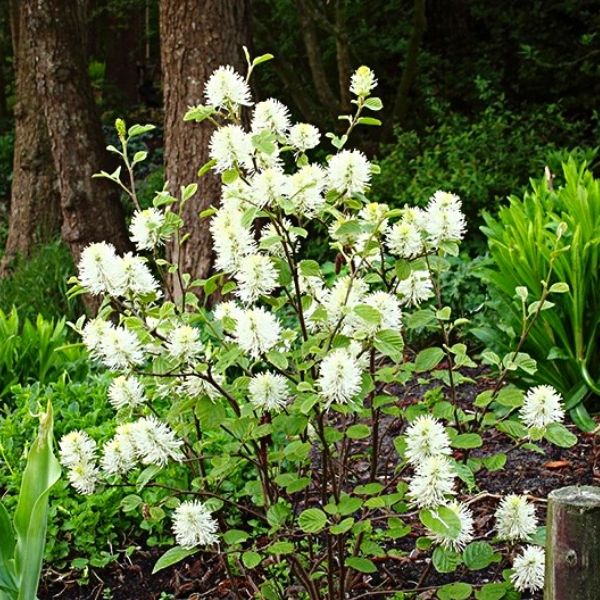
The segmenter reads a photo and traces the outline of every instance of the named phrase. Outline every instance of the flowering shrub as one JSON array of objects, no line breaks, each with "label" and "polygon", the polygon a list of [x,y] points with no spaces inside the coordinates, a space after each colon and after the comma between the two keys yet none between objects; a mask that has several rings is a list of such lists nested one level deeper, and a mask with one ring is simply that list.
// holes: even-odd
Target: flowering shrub
[{"label": "flowering shrub", "polygon": [[[221,204],[199,215],[209,219],[214,244],[216,273],[208,279],[194,281],[160,254],[164,243],[185,244],[181,207],[197,192],[195,183],[181,189],[179,198],[158,191],[152,208],[136,211],[130,231],[140,254],[118,256],[110,244],[93,244],[82,253],[77,290],[104,297],[97,318],[76,324],[90,353],[116,374],[107,398],[116,410],[116,433],[101,446],[84,431],[72,431],[60,441],[61,457],[73,485],[84,494],[111,484],[168,487],[173,495],[160,506],[171,513],[176,545],[157,562],[156,571],[201,550],[219,553],[229,574],[246,578],[258,598],[288,598],[296,594],[310,599],[352,597],[367,586],[386,596],[423,587],[432,565],[440,573],[481,569],[517,556],[500,581],[477,587],[478,598],[497,598],[542,586],[543,552],[535,545],[543,543],[533,504],[523,495],[508,496],[499,503],[494,534],[478,530],[471,509],[483,496],[477,493],[477,471],[502,469],[507,455],[486,452],[484,434],[492,428],[534,449],[541,438],[562,446],[573,445],[574,437],[564,426],[560,398],[552,388],[538,387],[525,394],[504,381],[511,370],[534,371],[536,363],[519,349],[551,290],[544,284],[541,296],[529,306],[523,289],[516,290],[523,303],[523,337],[517,349],[503,357],[485,351],[482,359],[497,376],[496,383],[471,402],[461,401],[461,386],[473,381],[464,370],[476,366],[465,345],[451,340],[465,319],[453,320],[450,309],[441,305],[438,277],[448,266],[445,256],[455,255],[466,228],[459,197],[445,191],[434,193],[425,209],[370,203],[367,196],[374,169],[362,151],[345,149],[350,133],[358,126],[380,124],[365,113],[381,109],[381,100],[370,95],[377,83],[371,69],[360,67],[350,81],[356,113],[340,117],[348,123],[345,135],[327,134],[336,152],[322,164],[310,160],[310,153],[321,141],[321,133],[310,124],[292,124],[287,108],[273,98],[253,106],[248,81],[253,68],[269,56],[249,61],[245,79],[230,67],[220,67],[205,87],[207,104],[190,108],[187,120],[209,121],[216,127],[210,143],[210,162],[199,170],[220,172],[223,183]],[[336,272],[303,257],[313,220],[328,228]],[[423,566],[420,578],[383,588],[378,574],[383,561],[394,559]],[[402,328],[437,326],[443,344],[414,354],[404,348]],[[444,383],[444,393],[407,406],[403,385],[415,378]],[[147,128],[116,122],[122,149],[110,148],[122,157],[133,182],[133,168],[146,154],[128,155],[128,141]],[[160,479],[160,470],[173,460],[189,465],[190,484],[182,489]],[[468,582],[457,582],[439,588],[438,598],[468,598],[474,587]],[[126,189],[137,206],[136,190],[122,183],[119,172],[102,173]],[[250,130],[243,128],[242,110],[251,110]],[[169,293],[171,278],[176,278],[180,294]],[[218,289],[220,299],[209,309],[207,301]],[[522,541],[531,544],[516,555]]]}]

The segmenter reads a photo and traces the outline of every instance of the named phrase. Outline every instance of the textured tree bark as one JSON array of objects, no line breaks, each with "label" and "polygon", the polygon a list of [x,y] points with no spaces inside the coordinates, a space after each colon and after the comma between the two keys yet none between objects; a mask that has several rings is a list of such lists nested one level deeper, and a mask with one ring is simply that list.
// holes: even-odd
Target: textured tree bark
[{"label": "textured tree bark", "polygon": [[[179,264],[182,272],[190,273],[193,278],[204,278],[209,274],[213,260],[212,244],[207,220],[198,220],[198,213],[220,200],[220,185],[217,177],[210,173],[199,180],[197,170],[209,160],[208,145],[213,129],[208,122],[198,124],[184,123],[183,117],[189,106],[204,102],[203,93],[204,84],[214,69],[223,64],[231,64],[243,72],[244,61],[242,47],[248,44],[250,14],[247,0],[160,0],[161,59],[165,115],[165,157],[166,177],[172,194],[177,195],[181,186],[194,182],[199,184],[198,194],[185,205],[183,216],[189,238],[180,252],[174,245],[170,250],[172,261]],[[174,296],[178,297],[181,292],[174,278]]]},{"label": "textured tree bark", "polygon": [[426,0],[414,0],[414,13],[412,30],[408,43],[405,61],[394,103],[391,116],[387,120],[382,133],[382,141],[391,141],[393,130],[393,126],[396,124],[404,125],[408,112],[410,93],[416,79],[417,73],[419,51],[424,33],[427,25],[426,14]]},{"label": "textured tree bark", "polygon": [[19,23],[15,25],[15,35],[17,39],[16,70],[16,91],[17,103],[14,110],[15,122],[15,140],[8,239],[6,243],[5,254],[0,265],[0,274],[4,274],[9,270],[12,259],[17,255],[28,256],[36,245],[59,234],[61,221],[60,208],[60,199],[45,120],[43,116],[35,82],[35,61],[33,49],[33,41],[27,28],[25,11],[21,5]]},{"label": "textured tree bark", "polygon": [[25,11],[28,33],[34,41],[37,88],[48,129],[54,165],[58,177],[63,221],[62,237],[69,246],[76,263],[83,248],[90,243],[105,240],[114,244],[118,251],[123,252],[131,247],[125,226],[124,215],[118,191],[114,185],[105,180],[91,178],[101,169],[112,170],[87,73],[87,66],[82,43],[80,13],[70,0],[21,0]]},{"label": "textured tree bark", "polygon": [[310,69],[314,84],[314,88],[317,95],[325,110],[329,112],[331,116],[335,118],[339,112],[340,104],[338,99],[333,92],[326,75],[321,52],[319,45],[319,38],[318,33],[313,21],[310,8],[307,4],[307,0],[296,0],[298,15]]},{"label": "textured tree bark", "polygon": [[597,600],[600,593],[600,487],[586,486],[570,486],[552,492],[548,498],[545,587],[544,600]]}]

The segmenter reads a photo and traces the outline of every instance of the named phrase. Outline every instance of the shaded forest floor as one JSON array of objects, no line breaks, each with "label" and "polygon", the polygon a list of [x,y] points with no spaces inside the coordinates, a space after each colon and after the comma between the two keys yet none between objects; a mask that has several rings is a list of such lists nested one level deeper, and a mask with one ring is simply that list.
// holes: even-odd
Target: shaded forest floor
[{"label": "shaded forest floor", "polygon": [[[201,552],[152,576],[153,565],[164,550],[153,549],[148,551],[139,551],[129,558],[125,557],[102,569],[93,569],[86,585],[78,584],[76,575],[66,574],[59,576],[54,571],[47,570],[39,592],[39,600],[64,598],[70,600],[165,600],[173,598],[195,600],[245,600],[253,597],[253,588],[244,577],[229,578],[221,560],[213,554]],[[545,520],[545,499],[552,490],[565,486],[600,484],[600,443],[596,435],[582,433],[568,426],[578,437],[578,444],[567,450],[542,442],[543,454],[515,448],[512,440],[494,430],[483,435],[485,455],[501,452],[509,453],[504,470],[493,472],[482,470],[477,474],[478,490],[476,501],[471,503],[478,539],[490,539],[493,535],[494,513],[499,497],[512,492],[527,494],[535,500],[537,516],[542,524]],[[435,599],[435,586],[454,581],[466,581],[476,585],[499,579],[502,569],[511,567],[506,561],[475,572],[459,569],[454,573],[442,575],[431,569],[425,579],[418,583],[428,560],[428,554],[414,551],[403,559],[393,558],[376,559],[380,572],[374,577],[365,575],[361,587],[349,597],[370,600],[382,600],[392,597],[392,592],[377,593],[377,588],[396,589],[400,586],[406,590],[418,587],[420,600]],[[399,542],[398,547],[409,551],[414,548],[414,539],[423,533],[416,525],[411,534]],[[468,405],[478,392],[478,384],[462,387],[461,403]],[[389,433],[389,439],[383,443],[390,446],[392,437],[400,433],[394,420],[389,416],[381,428]],[[404,406],[422,394],[423,388],[417,386],[399,395]],[[296,592],[290,588],[287,600],[296,600]],[[523,597],[541,599],[541,593]],[[484,390],[490,387],[481,381]]]}]

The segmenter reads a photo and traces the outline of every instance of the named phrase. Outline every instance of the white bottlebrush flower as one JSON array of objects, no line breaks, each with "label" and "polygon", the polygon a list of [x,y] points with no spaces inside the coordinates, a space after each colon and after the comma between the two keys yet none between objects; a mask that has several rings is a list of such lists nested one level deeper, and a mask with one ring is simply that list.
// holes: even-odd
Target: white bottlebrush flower
[{"label": "white bottlebrush flower", "polygon": [[131,239],[135,244],[138,251],[151,250],[162,243],[167,237],[161,229],[165,221],[165,216],[162,211],[154,207],[150,207],[140,211],[138,209],[134,214],[130,226]]},{"label": "white bottlebrush flower", "polygon": [[96,454],[97,444],[86,432],[79,430],[74,430],[62,437],[59,444],[59,450],[60,462],[66,467],[70,467],[82,463],[94,462]]},{"label": "white bottlebrush flower", "polygon": [[410,259],[415,257],[423,252],[423,240],[419,228],[413,223],[404,218],[393,225],[388,231],[386,241],[387,246],[391,254],[404,258]]},{"label": "white bottlebrush flower", "polygon": [[112,406],[117,410],[126,407],[133,408],[142,404],[147,400],[145,395],[144,388],[140,381],[134,376],[124,376],[122,375],[115,378],[112,382],[109,388],[108,393],[109,400]]},{"label": "white bottlebrush flower", "polygon": [[562,397],[552,386],[546,385],[539,385],[528,390],[519,414],[526,427],[533,428],[543,429],[550,424],[563,421],[565,414],[562,405]]},{"label": "white bottlebrush flower", "polygon": [[410,305],[417,306],[422,302],[431,298],[434,294],[432,282],[428,271],[422,270],[411,271],[409,276],[405,279],[400,281],[397,286],[396,291],[399,297],[401,305]]},{"label": "white bottlebrush flower", "polygon": [[400,330],[402,313],[397,297],[389,293],[382,291],[377,291],[366,295],[362,301],[362,304],[378,311],[380,318],[379,322],[372,322],[364,319],[355,313],[352,314],[349,323],[350,328],[357,333],[372,336],[381,330],[386,329]]},{"label": "white bottlebrush flower", "polygon": [[99,476],[99,471],[93,462],[80,462],[68,468],[68,478],[72,486],[80,493],[86,495],[92,494],[94,491],[98,482]]},{"label": "white bottlebrush flower", "polygon": [[269,411],[278,411],[284,406],[289,396],[289,388],[286,378],[282,375],[270,372],[265,372],[253,376],[250,380],[248,389],[250,401],[257,409]]},{"label": "white bottlebrush flower", "polygon": [[235,276],[238,286],[235,293],[244,304],[250,304],[256,301],[262,295],[267,295],[277,287],[278,283],[278,274],[270,257],[262,254],[253,254],[244,257],[240,262],[239,269]]},{"label": "white bottlebrush flower", "polygon": [[136,452],[130,436],[117,433],[113,438],[104,445],[101,463],[102,470],[109,476],[126,474],[134,468],[136,464]]},{"label": "white bottlebrush flower", "polygon": [[284,258],[285,253],[284,242],[287,246],[289,252],[291,243],[292,249],[296,247],[298,238],[297,234],[291,231],[293,225],[288,219],[284,218],[281,223],[276,226],[271,221],[263,227],[260,233],[259,245],[268,243],[264,250],[272,255]]},{"label": "white bottlebrush flower", "polygon": [[99,358],[101,355],[101,350],[104,338],[109,329],[114,328],[111,323],[100,318],[96,318],[87,322],[82,332],[82,337],[84,344],[88,350],[95,358]]},{"label": "white bottlebrush flower", "polygon": [[135,298],[141,296],[160,293],[158,281],[153,276],[144,259],[127,252],[122,258],[117,258],[116,266],[121,272],[120,282],[121,288],[118,295]]},{"label": "white bottlebrush flower", "polygon": [[131,433],[136,453],[144,464],[151,464],[161,466],[165,466],[170,459],[179,461],[183,458],[180,449],[182,441],[177,439],[173,431],[164,423],[153,416],[142,418],[135,422]]},{"label": "white bottlebrush flower", "polygon": [[[327,293],[323,300],[323,305],[327,313],[327,324],[331,327],[337,327],[341,318],[351,313],[354,307],[362,303],[368,291],[368,284],[362,279],[358,277],[353,279],[347,275],[338,279],[334,285]],[[349,322],[343,329],[347,328],[349,333],[351,333],[351,325]]]},{"label": "white bottlebrush flower", "polygon": [[117,257],[114,246],[105,242],[99,242],[87,246],[82,252],[78,266],[80,284],[89,292],[95,295],[105,293],[112,295],[117,295],[122,288],[122,274],[121,270],[117,268]]},{"label": "white bottlebrush flower", "polygon": [[276,205],[283,197],[287,196],[290,188],[287,176],[280,169],[272,168],[267,168],[253,176],[250,182],[251,186],[251,192],[254,205],[262,208],[267,205]]},{"label": "white bottlebrush flower", "polygon": [[304,216],[310,218],[314,217],[323,207],[325,203],[325,199],[323,193],[326,183],[326,173],[319,165],[313,164],[309,164],[303,166],[295,173],[289,177],[289,199],[298,215]]},{"label": "white bottlebrush flower", "polygon": [[460,530],[455,536],[443,535],[429,530],[428,536],[436,543],[446,549],[458,552],[462,551],[466,545],[473,540],[473,517],[472,513],[464,504],[454,501],[445,506],[457,515],[460,525]]},{"label": "white bottlebrush flower", "polygon": [[331,158],[328,167],[328,187],[336,192],[351,195],[365,192],[369,185],[371,177],[371,166],[365,155],[360,150],[343,150]]},{"label": "white bottlebrush flower", "polygon": [[418,465],[430,456],[448,455],[451,453],[450,444],[450,440],[442,423],[435,418],[429,415],[421,415],[416,418],[407,429],[405,434],[406,446],[405,457],[410,464],[414,465]]},{"label": "white bottlebrush flower", "polygon": [[358,215],[365,224],[372,226],[372,228],[377,227],[379,232],[383,233],[386,229],[388,225],[388,219],[384,217],[389,211],[389,207],[386,203],[370,202],[359,211]]},{"label": "white bottlebrush flower", "polygon": [[[178,389],[180,393],[192,397],[197,397],[208,396],[213,402],[222,396],[221,391],[210,382],[200,377],[190,376],[183,379],[181,384]],[[214,374],[213,377],[215,382],[221,387],[225,384],[225,377],[221,374]]]},{"label": "white bottlebrush flower", "polygon": [[183,362],[190,362],[197,358],[203,349],[203,345],[200,339],[200,333],[198,329],[189,325],[184,324],[176,327],[170,332],[167,338],[167,350],[172,357]]},{"label": "white bottlebrush flower", "polygon": [[436,249],[443,242],[458,242],[463,238],[466,228],[465,218],[462,212],[461,202],[458,196],[447,192],[437,191],[430,200],[425,212],[427,217],[424,223],[424,227],[427,233],[429,243]]},{"label": "white bottlebrush flower", "polygon": [[291,146],[300,151],[304,152],[317,146],[320,140],[320,131],[314,126],[307,123],[297,123],[290,128],[288,134],[288,140]]},{"label": "white bottlebrush flower", "polygon": [[173,520],[173,532],[175,536],[177,544],[185,548],[192,548],[198,546],[205,546],[215,543],[218,539],[217,533],[218,529],[218,525],[208,509],[200,502],[195,500],[182,502],[174,511]]},{"label": "white bottlebrush flower", "polygon": [[243,257],[256,252],[256,245],[251,229],[242,224],[243,211],[233,208],[222,207],[211,220],[210,228],[213,241],[213,246],[216,256],[215,265],[216,269],[231,273],[237,270]]},{"label": "white bottlebrush flower", "polygon": [[252,105],[250,89],[243,77],[231,66],[221,66],[213,72],[206,83],[204,93],[208,104],[217,108],[234,108],[239,105],[247,106]]},{"label": "white bottlebrush flower", "polygon": [[238,319],[240,314],[243,313],[243,308],[235,301],[224,301],[219,303],[215,306],[213,311],[213,315],[216,320],[221,321],[226,318],[229,318],[235,321]]},{"label": "white bottlebrush flower", "polygon": [[249,170],[253,170],[253,164],[252,160],[253,148],[250,136],[239,125],[227,125],[216,130],[211,137],[209,144],[210,153],[210,157],[216,161],[215,168],[217,172],[224,172],[237,166]]},{"label": "white bottlebrush flower", "polygon": [[535,514],[535,507],[527,501],[525,496],[511,494],[502,499],[498,508],[495,513],[496,523],[496,529],[498,533],[498,537],[503,540],[514,541],[520,540],[527,541],[536,531],[538,523]]},{"label": "white bottlebrush flower", "polygon": [[455,472],[451,462],[445,455],[433,455],[422,460],[416,467],[414,476],[410,479],[409,486],[408,497],[411,499],[412,503],[420,508],[432,508],[447,503],[447,497],[455,494],[454,487]]},{"label": "white bottlebrush flower", "polygon": [[281,327],[276,317],[262,307],[256,307],[239,313],[234,334],[235,340],[242,349],[247,352],[254,358],[256,358],[274,348],[280,341]]},{"label": "white bottlebrush flower", "polygon": [[368,97],[377,84],[377,80],[372,70],[368,67],[363,65],[356,70],[351,77],[350,92],[357,96],[364,97]]},{"label": "white bottlebrush flower", "polygon": [[283,135],[290,126],[289,110],[286,106],[276,99],[271,98],[264,101],[257,103],[254,109],[251,124],[251,128],[254,133],[258,133],[265,130],[269,131],[277,135]]},{"label": "white bottlebrush flower", "polygon": [[325,401],[325,406],[328,407],[333,403],[337,403],[341,404],[348,403],[360,391],[362,382],[362,373],[356,359],[348,349],[343,348],[339,348],[330,352],[322,361],[319,370],[319,376],[317,380],[317,385],[321,395]]},{"label": "white bottlebrush flower", "polygon": [[101,359],[108,368],[116,370],[126,368],[132,365],[139,365],[144,361],[144,357],[141,344],[136,335],[123,327],[110,327],[106,332],[104,337],[101,342],[101,346],[99,352]]},{"label": "white bottlebrush flower", "polygon": [[516,590],[523,592],[527,590],[533,592],[543,589],[545,576],[545,553],[543,548],[536,546],[528,545],[520,554],[516,556],[513,562],[513,571],[510,578]]}]

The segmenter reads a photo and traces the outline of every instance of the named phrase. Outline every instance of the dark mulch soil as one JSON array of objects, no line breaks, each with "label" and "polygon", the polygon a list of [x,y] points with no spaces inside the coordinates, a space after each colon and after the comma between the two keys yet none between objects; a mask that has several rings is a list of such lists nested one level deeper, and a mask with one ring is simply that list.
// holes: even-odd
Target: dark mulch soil
[{"label": "dark mulch soil", "polygon": [[[78,585],[75,577],[47,571],[39,593],[40,600],[59,598],[71,600],[158,600],[164,591],[164,598],[231,600],[252,598],[252,591],[245,579],[229,580],[221,561],[215,556],[201,553],[155,575],[151,575],[153,566],[162,550],[138,551],[130,558],[124,558],[104,568],[91,571],[88,585]],[[525,493],[536,499],[537,515],[542,523],[545,518],[545,499],[549,492],[557,488],[569,485],[600,484],[600,446],[595,435],[582,433],[573,428],[573,432],[578,435],[579,443],[571,449],[561,449],[545,443],[539,443],[546,453],[541,454],[514,448],[511,440],[498,432],[487,433],[484,447],[485,455],[508,451],[508,462],[503,470],[491,473],[483,470],[478,473],[477,480],[480,491],[478,499],[469,506],[474,512],[478,539],[492,538],[493,515],[499,496],[512,492]],[[380,569],[377,580],[365,579],[363,589],[356,592],[352,597],[373,600],[389,598],[391,594],[376,594],[362,595],[381,586],[386,589],[415,587],[428,561],[428,555],[415,552],[403,559],[387,559],[377,562]],[[509,564],[503,563],[489,569],[473,573],[459,571],[449,575],[439,575],[432,568],[421,587],[420,600],[435,598],[435,591],[430,587],[458,580],[480,584],[494,579]],[[400,433],[401,425],[388,418],[382,424],[381,430],[385,436],[382,440],[383,456],[393,456],[391,439]],[[403,406],[421,397],[426,388],[414,384],[410,389],[405,388],[398,395]],[[461,386],[461,403],[468,406],[482,384],[487,389],[486,383],[480,380],[478,385]],[[414,538],[420,533],[416,530],[411,536],[400,541],[399,548],[414,549]],[[289,600],[296,598],[294,591],[290,589]],[[542,595],[533,595],[536,600]]]}]

